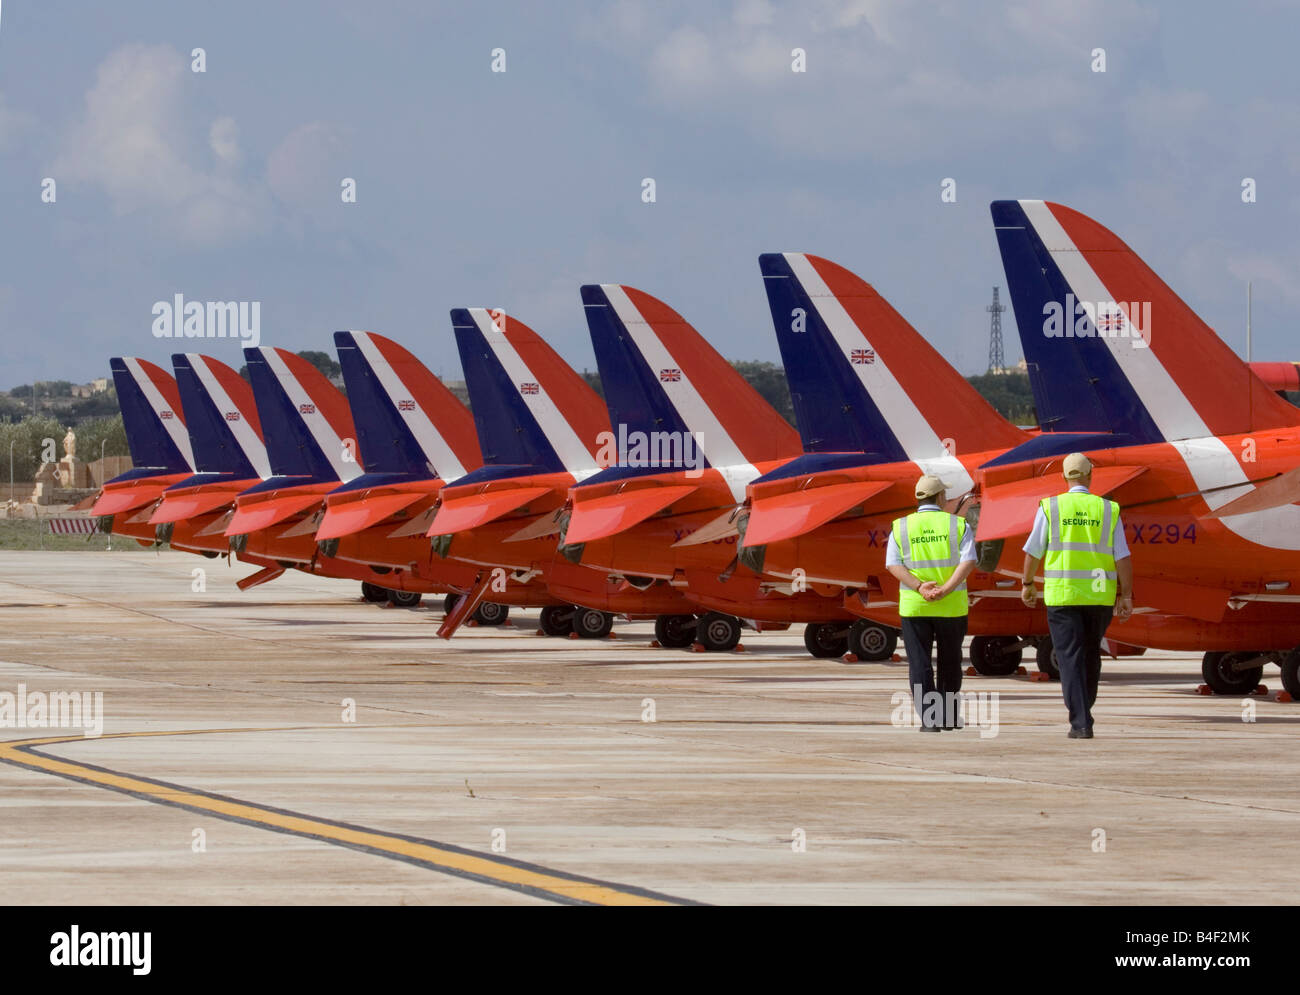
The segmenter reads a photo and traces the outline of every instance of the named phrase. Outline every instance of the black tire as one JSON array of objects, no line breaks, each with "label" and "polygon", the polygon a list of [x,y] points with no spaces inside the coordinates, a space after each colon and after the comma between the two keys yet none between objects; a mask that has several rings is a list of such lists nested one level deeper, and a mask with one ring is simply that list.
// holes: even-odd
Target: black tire
[{"label": "black tire", "polygon": [[897,630],[866,619],[859,619],[853,623],[848,632],[847,651],[857,656],[860,661],[880,661],[889,660],[896,650],[899,634]]},{"label": "black tire", "polygon": [[842,656],[847,652],[848,637],[841,622],[806,623],[804,631],[804,642],[809,653],[815,658],[826,659]]},{"label": "black tire", "polygon": [[580,608],[573,615],[573,629],[583,639],[599,639],[608,636],[612,629],[613,616],[607,613],[592,609]]},{"label": "black tire", "polygon": [[1263,671],[1263,665],[1239,670],[1236,665],[1241,661],[1255,658],[1260,655],[1260,651],[1234,651],[1232,652],[1208,652],[1203,655],[1202,672],[1205,681],[1215,693],[1226,695],[1244,695],[1252,693],[1259,684]]},{"label": "black tire", "polygon": [[461,596],[454,593],[449,593],[444,597],[443,609],[445,614],[449,614],[453,611]]},{"label": "black tire", "polygon": [[391,590],[387,590],[387,597],[389,601],[393,606],[401,608],[413,608],[419,605],[422,599],[422,592]]},{"label": "black tire", "polygon": [[983,676],[1008,676],[1014,674],[1022,662],[1022,650],[1018,647],[1013,649],[1020,641],[1016,636],[980,636],[972,639],[970,649],[970,660],[976,671]]},{"label": "black tire", "polygon": [[545,635],[552,637],[566,637],[574,631],[574,616],[576,609],[571,606],[548,606],[541,609],[539,626]]},{"label": "black tire", "polygon": [[662,647],[679,649],[689,647],[696,639],[697,621],[694,615],[659,615],[655,621],[655,637]]},{"label": "black tire", "polygon": [[481,626],[493,627],[502,625],[508,618],[509,606],[493,602],[484,601],[479,603],[472,615],[473,619]]},{"label": "black tire", "polygon": [[739,644],[741,633],[741,625],[739,620],[733,616],[715,612],[710,612],[701,617],[698,621],[696,629],[696,640],[710,652],[720,652],[732,650]]},{"label": "black tire", "polygon": [[362,596],[366,602],[373,603],[383,602],[388,600],[388,590],[377,585],[367,582],[361,582],[361,589]]},{"label": "black tire", "polygon": [[1283,655],[1279,665],[1281,672],[1281,680],[1283,687],[1291,696],[1293,700],[1300,701],[1300,650],[1293,650]]},{"label": "black tire", "polygon": [[1060,673],[1059,666],[1052,641],[1050,637],[1043,637],[1037,643],[1035,652],[1037,667],[1039,671],[1048,675],[1051,680],[1060,681]]}]

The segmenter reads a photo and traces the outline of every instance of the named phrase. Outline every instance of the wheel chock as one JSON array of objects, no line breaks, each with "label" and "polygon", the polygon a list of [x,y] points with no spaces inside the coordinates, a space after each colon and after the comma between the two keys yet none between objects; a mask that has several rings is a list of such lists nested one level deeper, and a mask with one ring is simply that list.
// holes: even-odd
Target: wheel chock
[{"label": "wheel chock", "polygon": [[1050,682],[1050,675],[1044,672],[1037,671],[1028,675],[1030,682]]},{"label": "wheel chock", "polygon": [[1259,684],[1252,693],[1257,696],[1267,696],[1268,692],[1268,688],[1267,685]]},{"label": "wheel chock", "polygon": [[847,652],[842,657],[843,661],[850,664],[859,662],[859,657],[855,654],[851,652]]},{"label": "wheel chock", "polygon": [[1028,672],[1026,668],[1022,666],[1018,666],[1015,672],[1017,676],[1025,676]]},{"label": "wheel chock", "polygon": [[972,666],[965,669],[965,675],[967,676],[973,677],[978,675],[977,669]]},{"label": "wheel chock", "polygon": [[571,640],[575,640],[581,638],[577,632],[570,632],[567,638]]},{"label": "wheel chock", "polygon": [[619,639],[618,633],[611,631],[606,638],[610,640],[615,640]]},{"label": "wheel chock", "polygon": [[648,646],[653,649],[662,648],[662,644],[656,639],[652,639]]},{"label": "wheel chock", "polygon": [[503,620],[500,627],[514,627],[515,625],[514,621],[508,618]]},{"label": "wheel chock", "polygon": [[895,663],[902,662],[902,658],[897,652],[891,655],[890,661]]},{"label": "wheel chock", "polygon": [[545,636],[546,634],[544,630],[540,628],[535,630],[535,635],[540,636]]},{"label": "wheel chock", "polygon": [[741,653],[746,651],[745,647],[742,643],[738,643],[734,649],[734,652]]},{"label": "wheel chock", "polygon": [[479,623],[475,619],[470,619],[464,623],[466,627],[477,627]]},{"label": "wheel chock", "polygon": [[1209,696],[1214,694],[1213,689],[1207,684],[1201,684],[1196,688],[1196,693],[1205,696]]},{"label": "wheel chock", "polygon": [[1282,690],[1277,693],[1274,700],[1280,703],[1289,703],[1294,700],[1292,695],[1287,690]]},{"label": "wheel chock", "polygon": [[700,653],[707,652],[706,648],[703,644],[698,642],[694,642],[691,646],[691,652]]}]

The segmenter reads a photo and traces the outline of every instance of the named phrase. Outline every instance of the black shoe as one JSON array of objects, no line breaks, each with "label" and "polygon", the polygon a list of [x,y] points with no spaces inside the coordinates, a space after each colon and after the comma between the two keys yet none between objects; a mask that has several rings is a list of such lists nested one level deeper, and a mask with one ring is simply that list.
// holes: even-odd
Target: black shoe
[{"label": "black shoe", "polygon": [[1092,728],[1080,729],[1071,728],[1068,734],[1068,739],[1090,739],[1094,738]]},{"label": "black shoe", "polygon": [[926,732],[938,732],[942,731],[942,727],[938,726],[922,725],[919,729],[919,731]]}]

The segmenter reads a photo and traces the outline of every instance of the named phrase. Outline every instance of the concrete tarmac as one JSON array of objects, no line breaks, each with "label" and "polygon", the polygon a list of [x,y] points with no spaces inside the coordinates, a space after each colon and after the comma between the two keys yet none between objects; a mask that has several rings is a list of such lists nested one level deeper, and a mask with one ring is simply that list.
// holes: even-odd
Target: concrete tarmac
[{"label": "concrete tarmac", "polygon": [[1070,741],[1058,684],[1015,678],[966,678],[965,691],[992,694],[971,716],[990,724],[928,736],[905,724],[906,664],[815,661],[804,651],[800,630],[744,635],[744,652],[711,655],[651,648],[649,623],[617,623],[617,640],[558,640],[535,636],[536,611],[515,612],[510,629],[465,628],[449,643],[435,638],[442,600],[411,611],[362,603],[355,583],[290,574],[242,594],[233,582],[253,569],[178,553],[0,552],[0,693],[103,692],[103,736],[34,726],[14,705],[0,723],[0,873],[10,902],[71,904],[208,903],[548,904],[553,902],[860,903],[1294,903],[1296,894],[1300,704],[1276,703],[1277,669],[1265,668],[1266,698],[1199,697],[1199,656],[1163,652],[1105,664],[1093,741]]}]

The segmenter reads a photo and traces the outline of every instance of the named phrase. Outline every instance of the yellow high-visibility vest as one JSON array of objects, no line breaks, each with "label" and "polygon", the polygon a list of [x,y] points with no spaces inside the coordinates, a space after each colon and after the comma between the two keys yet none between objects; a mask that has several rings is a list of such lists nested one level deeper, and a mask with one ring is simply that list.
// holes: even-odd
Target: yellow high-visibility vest
[{"label": "yellow high-visibility vest", "polygon": [[[922,581],[933,581],[941,585],[951,577],[959,564],[960,544],[968,526],[964,518],[941,511],[921,511],[893,521],[893,533],[903,565]],[[899,612],[902,617],[930,616],[935,617],[954,617],[967,615],[969,605],[966,585],[962,584],[943,598],[933,602],[927,601],[916,591],[900,585]]]},{"label": "yellow high-visibility vest", "polygon": [[1088,605],[1113,605],[1116,599],[1117,577],[1114,553],[1116,528],[1120,517],[1117,503],[1089,493],[1068,492],[1040,501],[1048,523],[1048,542],[1044,562],[1044,603],[1049,606]]}]

